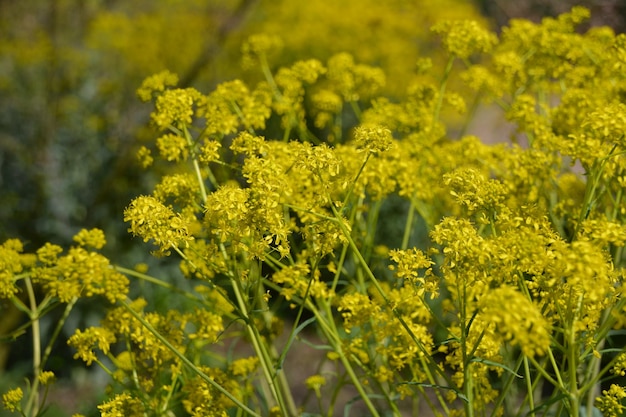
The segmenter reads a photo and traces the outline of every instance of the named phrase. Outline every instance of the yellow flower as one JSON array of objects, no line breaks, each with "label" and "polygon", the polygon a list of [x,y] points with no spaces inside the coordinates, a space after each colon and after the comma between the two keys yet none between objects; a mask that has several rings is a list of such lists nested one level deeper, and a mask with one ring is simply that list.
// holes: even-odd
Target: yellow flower
[{"label": "yellow flower", "polygon": [[444,21],[433,26],[432,31],[442,35],[444,48],[452,55],[464,59],[476,53],[485,52],[489,52],[497,42],[497,37],[492,33],[480,26],[478,22],[470,20],[460,20],[458,21]]},{"label": "yellow flower", "polygon": [[52,265],[56,263],[59,255],[63,252],[63,248],[59,246],[50,243],[46,243],[41,248],[37,250],[37,256],[39,261],[46,265]]},{"label": "yellow flower", "polygon": [[616,384],[611,384],[610,389],[602,391],[603,397],[596,397],[596,405],[604,417],[616,417],[621,416],[626,407],[622,403],[623,399],[626,398],[626,391],[623,387]]},{"label": "yellow flower", "polygon": [[198,157],[199,161],[207,164],[211,162],[218,161],[220,157],[219,151],[221,147],[221,143],[216,141],[210,140],[206,140],[201,147]]},{"label": "yellow flower", "polygon": [[469,168],[455,170],[451,173],[444,175],[444,184],[451,188],[450,193],[457,201],[468,209],[469,213],[473,213],[481,209],[490,215],[501,208],[506,197],[508,189],[504,184],[497,180],[491,179],[487,179],[478,169]]},{"label": "yellow flower", "polygon": [[178,76],[166,70],[146,78],[139,89],[137,90],[137,94],[142,101],[150,101],[153,97],[155,95],[162,93],[168,87],[172,87],[178,85]]},{"label": "yellow flower", "polygon": [[78,351],[74,355],[75,359],[81,358],[88,366],[98,359],[93,349],[96,348],[106,355],[110,350],[110,345],[116,341],[115,335],[109,330],[105,328],[94,327],[90,327],[83,331],[77,329],[75,333],[68,340],[68,345],[73,347]]},{"label": "yellow flower", "polygon": [[278,52],[282,49],[283,43],[279,37],[266,34],[256,34],[251,36],[250,36],[242,46],[242,63],[245,68],[249,68],[260,62],[258,60],[265,60],[269,54]]},{"label": "yellow flower", "polygon": [[151,166],[154,161],[150,149],[149,149],[145,146],[141,146],[138,150],[136,156],[142,168],[147,168]]},{"label": "yellow flower", "polygon": [[50,371],[42,371],[38,377],[39,380],[42,385],[46,385],[54,381],[56,378],[54,373]]},{"label": "yellow flower", "polygon": [[192,117],[194,112],[194,104],[201,96],[199,92],[191,87],[186,89],[179,89],[167,90],[157,97],[155,105],[156,109],[151,115],[151,119],[159,129],[165,129],[169,126],[190,125],[192,121]]},{"label": "yellow flower", "polygon": [[8,240],[1,245],[0,246],[0,299],[5,298],[10,298],[19,291],[14,278],[15,274],[22,272],[23,268],[22,259],[23,259],[21,242],[17,240]]},{"label": "yellow flower", "polygon": [[145,414],[145,408],[140,399],[133,397],[127,393],[117,395],[112,399],[98,406],[102,417],[143,417]]},{"label": "yellow flower", "polygon": [[167,250],[172,247],[183,247],[190,241],[194,239],[190,234],[189,229],[189,222],[179,214],[174,213],[172,209],[166,206],[154,197],[146,196],[140,196],[133,200],[129,206],[124,212],[124,221],[130,223],[129,231],[135,235],[143,238],[144,242],[153,241],[155,245],[159,246],[161,253],[168,254]]},{"label": "yellow flower", "polygon": [[328,59],[327,66],[327,78],[330,80],[333,87],[343,98],[347,102],[356,101],[369,98],[382,89],[386,82],[385,73],[379,68],[362,64],[356,64],[352,55],[345,53],[339,53]]},{"label": "yellow flower", "polygon": [[239,376],[248,377],[255,372],[259,365],[259,358],[255,356],[250,357],[238,359],[232,362],[230,366],[233,375]]},{"label": "yellow flower", "polygon": [[367,295],[358,293],[349,293],[341,297],[337,311],[340,312],[344,322],[344,327],[346,332],[349,333],[355,328],[365,325],[369,320],[377,318],[381,310],[380,306],[372,301]]},{"label": "yellow flower", "polygon": [[393,250],[389,253],[391,260],[397,263],[397,267],[391,264],[390,269],[396,271],[395,274],[398,278],[404,279],[417,287],[420,295],[425,291],[431,294],[431,298],[435,298],[438,295],[439,287],[438,279],[433,276],[431,267],[435,263],[430,259],[419,249],[414,248],[405,250]]},{"label": "yellow flower", "polygon": [[354,132],[355,144],[357,149],[365,151],[369,153],[375,154],[387,151],[392,145],[393,141],[391,131],[383,126],[375,125],[361,125],[356,128]]},{"label": "yellow flower", "polygon": [[156,140],[156,144],[162,158],[168,161],[178,162],[182,160],[186,160],[188,158],[189,152],[186,139],[178,135],[173,134],[166,134],[160,137]]},{"label": "yellow flower", "polygon": [[[58,257],[55,263],[33,269],[33,277],[35,281],[43,284],[48,290],[52,296],[58,297],[60,301],[65,303],[79,296],[91,297],[95,295],[104,295],[112,304],[119,299],[124,298],[128,290],[129,283],[127,278],[112,268],[108,259],[99,253],[91,252],[82,247],[72,247],[65,256]],[[79,241],[96,245],[102,244],[103,235],[98,232],[93,233],[86,232],[80,235]],[[57,253],[49,250],[55,246],[48,244],[38,251],[38,255],[49,262],[49,252]]]},{"label": "yellow flower", "polygon": [[313,390],[316,394],[317,398],[321,396],[320,388],[326,384],[326,379],[324,376],[320,375],[314,375],[309,377],[305,380],[305,383],[308,389]]},{"label": "yellow flower", "polygon": [[8,391],[2,395],[2,399],[4,408],[12,412],[21,410],[21,401],[23,397],[23,393],[22,389],[18,387],[19,388],[12,389]]},{"label": "yellow flower", "polygon": [[617,376],[621,376],[622,377],[626,376],[626,353],[620,353],[617,357],[613,366],[611,369],[611,373]]},{"label": "yellow flower", "polygon": [[100,249],[106,245],[106,239],[103,231],[99,229],[92,229],[90,230],[82,229],[78,234],[74,236],[73,240],[81,246],[87,247],[91,247],[95,249]]},{"label": "yellow flower", "polygon": [[515,346],[519,346],[524,354],[528,356],[544,355],[551,343],[551,329],[540,308],[527,298],[518,290],[508,285],[487,291],[479,301],[482,308],[483,320],[488,323],[493,323],[498,333],[504,341],[508,341]]}]

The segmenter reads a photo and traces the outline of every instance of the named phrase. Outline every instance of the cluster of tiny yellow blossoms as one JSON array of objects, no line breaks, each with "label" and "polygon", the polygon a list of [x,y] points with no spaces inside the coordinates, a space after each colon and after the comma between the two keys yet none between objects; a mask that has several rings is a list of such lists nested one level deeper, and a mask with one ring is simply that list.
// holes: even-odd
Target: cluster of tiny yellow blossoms
[{"label": "cluster of tiny yellow blossoms", "polygon": [[415,248],[404,250],[392,250],[389,255],[390,259],[398,264],[395,266],[390,264],[390,269],[395,271],[395,275],[399,278],[406,280],[411,284],[416,286],[420,296],[426,293],[430,294],[430,298],[433,299],[439,295],[439,279],[433,274],[432,267],[435,263],[420,250]]},{"label": "cluster of tiny yellow blossoms", "polygon": [[178,83],[178,76],[168,71],[163,71],[153,75],[145,79],[137,92],[138,97],[143,101],[148,101],[152,100],[154,96],[160,94],[167,88],[176,86]]},{"label": "cluster of tiny yellow blossoms", "polygon": [[[217,390],[205,380],[197,376],[187,382],[183,390],[185,397],[183,404],[186,412],[195,417],[205,416],[210,417],[228,417],[227,410],[232,406],[232,402]],[[234,378],[228,373],[215,368],[203,367],[202,371],[212,379],[237,397],[241,397],[244,392],[251,389],[251,384],[243,382],[238,378]]]},{"label": "cluster of tiny yellow blossoms", "polygon": [[106,355],[110,352],[111,343],[112,344],[116,342],[116,337],[110,330],[103,328],[90,327],[84,331],[77,329],[74,335],[71,336],[68,340],[68,344],[77,350],[73,358],[83,360],[87,365],[91,365],[98,358],[94,350],[97,349]]},{"label": "cluster of tiny yellow blossoms", "polygon": [[138,398],[136,398],[127,393],[123,393],[116,396],[110,400],[98,406],[98,408],[102,417],[117,417],[121,416],[136,417],[141,417],[145,415],[146,410],[142,401]]},{"label": "cluster of tiny yellow blossoms", "polygon": [[3,265],[0,274],[0,297],[9,298],[19,292],[18,280],[30,277],[34,283],[41,284],[51,297],[56,297],[60,302],[67,303],[79,297],[90,297],[98,295],[104,296],[112,303],[125,297],[128,290],[129,283],[127,278],[113,269],[108,258],[87,248],[100,249],[106,244],[104,233],[98,229],[87,230],[83,229],[74,237],[74,241],[80,246],[73,247],[65,254],[60,246],[48,243],[37,250],[36,254],[23,254],[22,244],[16,240],[9,240],[0,247]]},{"label": "cluster of tiny yellow blossoms", "polygon": [[4,408],[11,412],[18,410],[21,410],[21,403],[23,396],[23,392],[21,388],[16,388],[8,391],[2,395],[2,399]]},{"label": "cluster of tiny yellow blossoms", "polygon": [[159,249],[161,253],[167,253],[169,249],[185,247],[187,243],[193,239],[189,232],[190,222],[184,217],[177,213],[154,197],[148,196],[142,196],[134,199],[124,213],[124,221],[130,223],[129,232],[144,239],[144,242],[152,241]]},{"label": "cluster of tiny yellow blossoms", "polygon": [[506,285],[496,289],[485,291],[485,295],[480,299],[482,320],[493,324],[496,328],[497,333],[502,336],[505,341],[509,342],[514,346],[519,346],[524,354],[528,356],[544,355],[547,351],[551,342],[550,335],[550,327],[548,322],[544,317],[541,310],[519,291],[515,288]]},{"label": "cluster of tiny yellow blossoms", "polygon": [[623,404],[623,401],[626,397],[626,390],[621,386],[614,384],[612,384],[608,390],[603,390],[602,392],[603,396],[596,399],[596,405],[604,417],[617,417],[623,414],[623,412],[626,408]]},{"label": "cluster of tiny yellow blossoms", "polygon": [[198,101],[198,116],[205,119],[206,128],[205,135],[220,137],[235,133],[242,127],[247,131],[264,128],[266,121],[271,115],[271,89],[267,83],[260,83],[253,91],[240,80],[236,80],[219,84],[216,89],[206,96],[202,96]]},{"label": "cluster of tiny yellow blossoms", "polygon": [[[341,52],[324,61],[309,58],[273,71],[268,57],[279,50],[280,41],[266,35],[252,36],[243,47],[244,63],[257,66],[266,78],[252,89],[241,80],[224,82],[206,96],[193,89],[176,89],[176,77],[167,71],[148,78],[137,93],[142,99],[155,101],[152,121],[164,134],[138,152],[144,166],[158,158],[172,166],[149,194],[135,198],[123,213],[131,233],[159,248],[155,255],[180,257],[180,272],[197,285],[193,293],[177,287],[194,305],[160,310],[142,298],[127,302],[128,282],[96,250],[105,245],[102,231],[80,231],[67,255],[59,245],[47,244],[28,257],[16,240],[0,246],[0,297],[12,299],[27,275],[62,302],[101,293],[114,304],[99,325],[75,332],[69,342],[84,363],[117,367],[111,373],[118,384],[135,389],[113,397],[99,407],[103,416],[142,414],[150,409],[180,409],[193,416],[225,416],[248,406],[286,415],[297,413],[281,368],[291,346],[307,338],[305,327],[314,327],[328,354],[303,383],[319,400],[336,384],[352,384],[373,416],[382,408],[400,416],[398,405],[405,397],[422,395],[429,401],[436,399],[448,415],[515,415],[514,407],[572,409],[593,403],[594,387],[609,373],[624,377],[624,354],[605,347],[606,338],[626,323],[623,275],[626,211],[623,188],[626,183],[626,107],[621,103],[626,77],[614,61],[626,62],[625,41],[605,29],[576,30],[589,13],[576,7],[568,14],[536,24],[516,19],[497,36],[473,21],[446,21],[434,27],[450,57],[442,79],[423,61],[419,75],[401,98],[378,97],[387,79],[384,72]],[[471,116],[471,105],[495,101],[515,128],[511,144],[487,145],[461,127],[448,130],[446,117],[455,112]],[[608,415],[619,415],[624,389],[614,384],[596,400],[596,409]],[[250,341],[256,356],[218,358],[216,351],[232,337],[229,353],[237,351],[237,343]],[[294,325],[281,351],[274,344],[280,327]],[[555,394],[538,394],[536,386],[553,384]],[[253,384],[264,378],[262,401]],[[506,395],[530,389],[525,399]],[[326,373],[325,360],[333,360],[334,372]],[[600,360],[612,358],[611,366],[602,368]],[[135,275],[157,283],[143,271]],[[4,404],[16,404],[16,392]]]},{"label": "cluster of tiny yellow blossoms", "polygon": [[16,284],[16,275],[22,272],[25,268],[32,264],[33,258],[23,253],[23,245],[19,240],[11,239],[4,242],[0,247],[0,299],[11,297],[19,292],[19,288]]},{"label": "cluster of tiny yellow blossoms", "polygon": [[[305,59],[271,73],[269,56],[279,50],[279,40],[265,35],[251,37],[244,47],[245,62],[257,64],[267,78],[253,89],[238,80],[221,84],[208,96],[199,96],[196,116],[206,120],[206,129],[197,140],[171,133],[156,141],[160,158],[183,165],[189,157],[205,164],[193,174],[172,174],[157,185],[150,209],[136,212],[137,199],[126,212],[133,232],[162,246],[180,247],[185,257],[180,266],[186,276],[215,280],[220,274],[240,278],[244,290],[263,282],[231,267],[233,261],[264,262],[273,270],[266,283],[294,308],[301,302],[312,308],[332,299],[347,336],[340,346],[376,382],[403,381],[394,371],[407,371],[411,381],[419,381],[433,370],[422,363],[437,348],[446,354],[440,365],[452,369],[450,398],[473,391],[475,410],[483,410],[500,395],[490,379],[490,373],[502,374],[509,354],[515,349],[534,360],[551,352],[555,338],[573,334],[585,349],[595,349],[603,314],[620,300],[620,272],[616,270],[610,253],[623,246],[626,236],[621,221],[621,201],[599,191],[618,192],[611,176],[625,172],[621,159],[623,106],[619,104],[619,91],[607,80],[620,78],[605,57],[611,34],[598,28],[581,35],[575,28],[588,14],[577,7],[571,13],[536,24],[514,20],[499,37],[472,21],[446,21],[434,27],[452,61],[465,65],[458,78],[481,99],[496,101],[517,129],[513,144],[489,146],[470,134],[450,141],[441,114],[470,112],[465,90],[445,89],[429,75],[433,68],[426,64],[400,101],[376,96],[385,83],[385,74],[376,68],[356,63],[350,53],[335,54],[325,62]],[[395,287],[366,285],[361,267],[345,263],[349,244],[360,245],[368,260],[377,218],[387,197],[397,195],[407,200],[429,229],[430,251],[404,247],[389,252]],[[434,337],[429,323],[441,313],[450,324],[443,343]],[[582,163],[590,185],[570,169],[564,155]],[[171,219],[202,219],[202,223],[177,230]],[[347,109],[357,118],[350,135],[341,123]],[[193,182],[209,178],[212,183],[205,199]],[[319,269],[322,259],[328,259],[330,278]],[[585,86],[590,81],[599,92],[589,98]],[[281,120],[279,132],[268,122],[274,115]],[[391,390],[401,396],[408,394],[405,386]],[[548,94],[560,95],[563,100],[548,101]],[[181,117],[165,120],[175,128]],[[167,90],[155,93],[157,103]],[[317,392],[324,384],[310,385]],[[216,183],[211,170],[220,174]]]},{"label": "cluster of tiny yellow blossoms", "polygon": [[375,154],[386,151],[392,146],[392,135],[390,130],[381,126],[373,126],[363,125],[356,128],[354,133],[355,143],[358,149],[361,149],[369,153]]},{"label": "cluster of tiny yellow blossoms", "polygon": [[66,255],[61,256],[51,262],[48,258],[50,246],[48,245],[38,250],[39,259],[45,266],[33,268],[33,279],[46,287],[50,294],[59,298],[63,303],[82,296],[89,297],[96,295],[104,295],[112,304],[118,300],[125,298],[129,283],[127,278],[113,269],[108,259],[102,255],[94,252],[90,252],[81,247],[71,248]]},{"label": "cluster of tiny yellow blossoms", "polygon": [[194,113],[194,104],[200,97],[200,93],[191,87],[186,89],[170,89],[166,90],[157,97],[155,105],[156,109],[151,115],[153,121],[159,129],[164,129],[171,125],[179,126],[183,126],[191,124]]},{"label": "cluster of tiny yellow blossoms", "polygon": [[462,20],[464,21],[444,21],[433,26],[432,31],[442,36],[444,48],[452,55],[461,58],[467,58],[476,53],[482,53],[489,52],[497,42],[497,37],[488,30],[482,27],[475,21]]},{"label": "cluster of tiny yellow blossoms", "polygon": [[269,54],[276,53],[282,48],[283,42],[281,38],[277,36],[273,36],[265,34],[257,34],[249,37],[246,42],[242,46],[242,62],[245,67],[250,67],[256,64],[261,60],[266,60]]}]

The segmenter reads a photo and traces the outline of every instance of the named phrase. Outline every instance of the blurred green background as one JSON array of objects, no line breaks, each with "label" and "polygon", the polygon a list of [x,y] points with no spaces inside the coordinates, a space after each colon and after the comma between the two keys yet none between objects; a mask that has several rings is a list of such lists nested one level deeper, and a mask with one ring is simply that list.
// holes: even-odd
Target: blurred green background
[{"label": "blurred green background", "polygon": [[[179,74],[182,86],[192,86],[207,94],[219,82],[239,78],[254,84],[262,75],[254,69],[241,69],[240,46],[251,34],[266,33],[282,36],[284,47],[271,64],[275,67],[304,58],[326,59],[337,52],[348,51],[359,61],[383,67],[389,78],[387,95],[401,97],[420,56],[436,57],[439,53],[428,28],[440,19],[468,18],[479,20],[496,31],[511,18],[522,17],[535,21],[570,10],[573,5],[584,5],[592,10],[590,25],[608,25],[622,33],[626,24],[626,2],[619,0],[524,0],[320,0],[305,2],[293,0],[22,0],[0,0],[0,242],[12,237],[23,240],[27,251],[33,251],[48,241],[66,246],[81,228],[99,227],[105,231],[109,241],[105,253],[118,263],[129,265],[144,261],[147,252],[138,241],[131,241],[122,220],[122,211],[134,196],[149,192],[156,178],[139,168],[134,154],[139,146],[156,137],[148,122],[151,108],[137,99],[134,92],[145,77],[165,69]],[[28,341],[22,349],[10,351],[0,343],[0,370],[5,369],[0,388],[12,377],[27,371]],[[0,336],[23,319],[0,303]],[[67,324],[69,328],[90,320],[87,307],[83,317]],[[56,366],[60,369],[68,366],[62,349]],[[78,375],[67,371],[67,377]]]}]

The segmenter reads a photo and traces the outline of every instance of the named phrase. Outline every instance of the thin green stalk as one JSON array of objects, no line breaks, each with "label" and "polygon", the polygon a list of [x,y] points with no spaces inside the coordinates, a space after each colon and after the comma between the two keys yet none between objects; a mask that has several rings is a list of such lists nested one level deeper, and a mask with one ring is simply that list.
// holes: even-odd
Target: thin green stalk
[{"label": "thin green stalk", "polygon": [[[371,156],[371,153],[368,152],[355,177],[350,183],[350,185],[348,189],[345,197],[342,203],[342,212],[346,208],[350,198],[354,190],[355,186],[365,167]],[[317,171],[317,176],[321,179],[323,178],[321,172]],[[330,198],[329,201],[333,201]]]},{"label": "thin green stalk", "polygon": [[336,268],[337,269],[332,282],[331,287],[331,293],[334,294],[336,290],[337,285],[342,272],[344,263],[347,255],[347,253],[349,246],[344,244],[342,248]]},{"label": "thin green stalk", "polygon": [[350,103],[350,105],[354,113],[357,120],[360,121],[361,119],[361,115],[362,113],[357,101],[353,100],[351,100]]},{"label": "thin green stalk", "polygon": [[[323,332],[325,337],[339,357],[342,364],[346,370],[351,381],[359,394],[365,403],[372,416],[376,417],[380,415],[372,403],[360,380],[357,376],[353,369],[349,359],[345,355],[341,347],[341,339],[333,320],[326,320],[325,317],[333,317],[328,300],[322,299],[317,301],[323,304],[324,313],[321,313],[319,309],[309,300],[303,300],[296,295],[292,297],[295,303],[306,303],[307,308],[315,317],[320,330]],[[265,285],[279,292],[281,287],[269,281]]]},{"label": "thin green stalk", "polygon": [[586,185],[585,194],[581,210],[572,240],[577,236],[583,221],[588,217],[596,202],[596,191],[599,185],[604,168],[607,162],[611,157],[623,154],[623,151],[617,154],[613,154],[617,148],[617,144],[616,143],[606,156],[594,162],[590,169],[587,173],[588,177],[588,181]]},{"label": "thin green stalk", "polygon": [[282,100],[283,98],[271,72],[267,59],[267,57],[262,53],[259,57],[259,61],[262,72],[272,91],[274,95],[278,100]]},{"label": "thin green stalk", "polygon": [[[198,159],[194,157],[192,160],[193,165],[197,178],[200,189],[202,200],[205,204],[207,200],[207,194],[205,185],[201,170],[199,164]],[[193,147],[193,141],[191,135],[188,130],[186,126],[183,126],[184,135],[190,149]]]},{"label": "thin green stalk", "polygon": [[38,307],[34,291],[30,277],[26,277],[24,281],[29,301],[30,311],[30,318],[32,325],[32,337],[33,359],[33,382],[29,394],[28,400],[24,412],[25,416],[36,416],[39,411],[39,377],[41,373],[41,362],[42,358],[41,353],[41,333]]},{"label": "thin green stalk", "polygon": [[[349,360],[346,356],[341,346],[341,340],[337,329],[333,320],[324,320],[312,303],[309,302],[310,307],[318,319],[318,323],[322,324],[321,329],[323,330],[328,341],[332,343],[332,347],[339,357],[350,379],[353,383],[357,391],[369,410],[373,417],[379,417],[378,412],[370,399],[361,382],[355,372]],[[327,317],[333,317],[330,307],[322,298],[321,301]]]},{"label": "thin green stalk", "polygon": [[577,378],[578,362],[577,349],[578,345],[575,338],[575,332],[571,328],[568,333],[569,338],[568,339],[567,348],[569,379],[569,391],[570,417],[579,417],[580,401],[580,394],[578,389]]},{"label": "thin green stalk", "polygon": [[[304,302],[301,302],[298,309],[294,322],[283,351],[280,355],[277,362],[279,365],[279,369],[276,370],[276,373],[280,372],[280,368],[281,369],[289,349],[294,341],[296,335],[296,331],[298,327],[304,310],[305,304]],[[319,260],[316,261],[316,265],[311,268],[310,278],[307,284],[305,292],[303,296],[303,301],[308,299],[311,287],[317,267]]]},{"label": "thin green stalk", "polygon": [[438,121],[443,101],[443,97],[445,93],[447,85],[447,81],[451,73],[455,57],[451,55],[448,59],[441,82],[436,102],[433,113],[433,125]]},{"label": "thin green stalk", "polygon": [[77,297],[74,297],[66,306],[65,310],[60,318],[57,322],[49,342],[44,352],[41,362],[41,368],[43,369],[52,351],[53,346],[59,335],[67,319],[78,299]]},{"label": "thin green stalk", "polygon": [[410,205],[405,224],[402,241],[400,248],[403,250],[407,249],[411,234],[413,226],[415,210],[415,205],[412,197],[410,200]]},{"label": "thin green stalk", "polygon": [[[516,377],[514,374],[509,373],[507,378],[500,391],[500,393],[494,405],[493,410],[491,416],[497,415],[501,406],[504,401],[508,399],[511,386]],[[517,360],[517,362],[513,370],[517,373],[521,365],[523,360],[526,360],[524,356],[520,355]],[[525,366],[526,378],[530,380],[530,371],[527,366]],[[505,405],[505,415],[508,408],[508,401]]]},{"label": "thin green stalk", "polygon": [[468,356],[467,347],[467,341],[470,329],[471,319],[468,323],[467,314],[466,302],[467,298],[467,291],[466,282],[464,281],[460,286],[459,290],[462,293],[457,296],[459,300],[459,312],[461,324],[461,338],[460,343],[462,356],[463,370],[463,392],[466,398],[464,405],[465,413],[466,417],[473,417],[474,413],[473,398],[473,373],[470,371],[473,366],[471,360],[473,355],[472,351]]},{"label": "thin green stalk", "polygon": [[535,415],[534,408],[535,410],[535,405],[533,391],[533,384],[530,377],[531,374],[529,365],[528,360],[524,354],[523,359],[524,371],[526,376],[525,381],[526,379],[528,405],[530,410],[530,417],[534,417]]},{"label": "thin green stalk", "polygon": [[273,395],[275,400],[283,413],[287,413],[288,416],[297,416],[294,403],[289,391],[286,387],[278,387],[279,382],[277,380],[275,371],[272,365],[272,361],[269,354],[266,349],[258,330],[252,323],[239,282],[235,277],[231,275],[231,281],[236,300],[245,322],[246,330],[251,340],[254,349],[260,362],[263,373]]},{"label": "thin green stalk", "polygon": [[163,336],[147,321],[131,307],[128,301],[125,301],[121,303],[124,308],[164,345],[169,350],[180,359],[182,363],[188,367],[193,372],[228,398],[238,407],[247,412],[249,415],[253,416],[262,417],[249,408],[233,395],[216,382],[210,377],[203,372],[181,352],[174,346]]},{"label": "thin green stalk", "polygon": [[[363,270],[372,284],[387,306],[399,321],[401,325],[419,349],[427,356],[429,356],[429,352],[417,338],[395,306],[390,302],[384,290],[372,272],[353,239],[350,233],[346,228],[342,221],[340,216],[335,207],[331,205],[332,210],[336,221],[344,236],[348,241],[349,245],[358,261],[361,265]],[[436,364],[432,364],[436,371],[445,378],[445,373]]]},{"label": "thin green stalk", "polygon": [[182,289],[177,286],[164,281],[146,274],[141,273],[132,269],[127,268],[117,265],[113,265],[114,269],[120,273],[134,277],[146,282],[159,286],[168,290],[169,291],[181,294],[182,295],[190,300],[198,302],[202,301],[198,297],[191,293]]},{"label": "thin green stalk", "polygon": [[[591,385],[584,385],[579,389],[584,393],[588,391],[586,408],[588,417],[591,417],[591,413],[593,409],[595,399],[600,393],[600,385],[596,383]],[[600,375],[601,365],[601,355],[599,358],[593,355],[592,354],[591,362],[588,367],[590,368],[592,377],[588,380],[594,380]],[[606,339],[602,339],[598,344],[598,350],[602,350]]]}]

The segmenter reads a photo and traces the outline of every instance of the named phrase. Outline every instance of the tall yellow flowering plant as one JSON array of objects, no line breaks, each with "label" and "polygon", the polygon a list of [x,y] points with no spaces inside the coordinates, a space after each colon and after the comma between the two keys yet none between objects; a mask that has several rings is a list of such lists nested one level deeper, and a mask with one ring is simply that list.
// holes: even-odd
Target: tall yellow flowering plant
[{"label": "tall yellow flowering plant", "polygon": [[[19,241],[4,242],[0,294],[31,315],[33,330],[50,303],[67,304],[67,314],[78,298],[104,295],[111,306],[99,325],[77,330],[68,342],[87,365],[96,363],[111,375],[111,393],[98,408],[102,416],[355,415],[408,415],[422,413],[445,416],[524,415],[618,416],[624,410],[626,352],[619,340],[626,322],[622,253],[626,240],[624,196],[626,136],[625,71],[626,37],[604,28],[576,31],[590,13],[582,7],[571,12],[536,24],[516,19],[498,36],[472,21],[444,21],[432,27],[449,57],[444,68],[432,68],[428,59],[419,60],[419,75],[400,102],[378,95],[385,84],[385,73],[342,52],[323,62],[312,59],[274,70],[269,56],[279,40],[265,35],[252,36],[243,48],[245,62],[258,68],[266,79],[253,87],[240,80],[225,82],[207,95],[192,88],[177,88],[177,75],[164,71],[147,78],[137,93],[142,100],[155,102],[151,118],[159,134],[152,147],[142,146],[137,155],[145,167],[166,163],[165,173],[150,194],[135,197],[123,213],[131,234],[153,244],[155,256],[175,259],[194,290],[175,285],[159,273],[116,266],[86,247],[101,248],[105,237],[97,230],[81,232],[69,254],[50,244],[33,255],[24,254]],[[472,120],[480,103],[492,103],[515,128],[510,144],[488,145],[445,121],[455,111]],[[128,279],[169,289],[173,307],[162,312],[144,298],[128,295]],[[5,409],[37,416],[38,388],[34,382],[26,401],[19,387],[3,394]],[[318,352],[300,374],[289,370],[289,359],[308,347]],[[36,361],[35,374],[45,381],[45,354]],[[47,296],[38,302],[31,285],[39,284]],[[21,301],[19,288],[26,288],[29,302]]]}]

